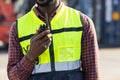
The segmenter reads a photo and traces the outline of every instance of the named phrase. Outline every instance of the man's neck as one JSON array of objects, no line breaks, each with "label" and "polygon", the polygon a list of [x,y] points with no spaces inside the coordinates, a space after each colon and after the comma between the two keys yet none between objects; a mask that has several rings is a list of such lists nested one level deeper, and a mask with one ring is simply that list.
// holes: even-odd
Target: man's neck
[{"label": "man's neck", "polygon": [[56,1],[52,3],[48,6],[44,7],[42,7],[38,5],[38,9],[44,14],[47,13],[49,17],[50,15],[51,17],[53,10],[54,12],[54,8],[55,10],[59,4],[59,1],[57,0]]}]

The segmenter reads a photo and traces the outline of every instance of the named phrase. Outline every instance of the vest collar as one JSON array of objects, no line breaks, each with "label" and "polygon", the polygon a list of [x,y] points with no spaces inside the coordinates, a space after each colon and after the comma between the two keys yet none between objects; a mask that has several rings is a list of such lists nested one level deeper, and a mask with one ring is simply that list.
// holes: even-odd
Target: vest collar
[{"label": "vest collar", "polygon": [[[62,15],[63,11],[64,11],[64,7],[65,5],[61,2],[60,6],[59,7],[56,11],[56,13],[53,18],[52,17],[51,23],[55,22],[56,19],[54,18],[56,18],[61,15]],[[45,24],[44,21],[41,20],[35,12],[34,10],[34,6],[31,10],[31,15],[35,20],[36,21],[39,23],[41,23]]]}]

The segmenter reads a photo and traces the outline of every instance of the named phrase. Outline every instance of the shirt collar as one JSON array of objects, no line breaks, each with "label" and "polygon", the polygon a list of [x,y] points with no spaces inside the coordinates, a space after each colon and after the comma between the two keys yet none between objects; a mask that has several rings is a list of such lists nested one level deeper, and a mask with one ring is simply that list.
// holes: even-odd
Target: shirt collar
[{"label": "shirt collar", "polygon": [[[34,7],[34,11],[37,17],[38,17],[44,21],[45,19],[44,15],[38,8],[36,4]],[[56,10],[55,8],[51,16],[49,17],[52,18],[55,16],[55,15],[60,9],[63,3],[61,2],[59,2],[59,4],[56,8]]]}]

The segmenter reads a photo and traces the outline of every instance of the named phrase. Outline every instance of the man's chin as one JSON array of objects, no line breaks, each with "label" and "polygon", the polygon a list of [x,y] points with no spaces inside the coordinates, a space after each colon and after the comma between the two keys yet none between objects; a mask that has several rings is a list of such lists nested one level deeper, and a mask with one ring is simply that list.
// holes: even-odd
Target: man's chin
[{"label": "man's chin", "polygon": [[50,2],[53,0],[47,0],[45,3],[44,0],[39,0],[44,2],[39,3],[41,2],[36,1],[37,4],[42,7],[45,7],[50,5]]}]

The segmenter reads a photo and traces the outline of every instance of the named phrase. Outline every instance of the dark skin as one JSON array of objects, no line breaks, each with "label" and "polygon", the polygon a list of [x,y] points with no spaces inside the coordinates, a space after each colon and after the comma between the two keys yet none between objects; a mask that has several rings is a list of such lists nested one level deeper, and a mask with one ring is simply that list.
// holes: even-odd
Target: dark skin
[{"label": "dark skin", "polygon": [[51,2],[46,6],[44,7],[39,6],[39,4],[43,4],[46,3],[47,0],[42,0],[37,0],[38,3],[39,1],[38,8],[39,10],[40,8],[40,11],[44,13],[48,13],[49,17],[51,15],[53,11],[58,5],[60,0],[48,0],[49,1]]},{"label": "dark skin", "polygon": [[[31,62],[35,62],[35,61],[39,55],[40,55],[49,47],[51,40],[51,36],[52,36],[49,29],[48,29],[44,31],[40,33],[39,34],[39,30],[37,30],[35,35],[31,38],[30,45],[30,49],[27,54],[26,56]],[[49,4],[48,5],[44,7],[40,6],[40,4],[44,4],[46,1],[47,0],[37,0],[37,3],[40,3],[36,5],[38,5],[38,8],[44,13],[48,13],[49,15],[47,16],[50,16],[51,15],[53,10],[55,9],[59,2],[59,0],[50,0]]]}]

